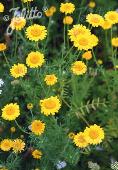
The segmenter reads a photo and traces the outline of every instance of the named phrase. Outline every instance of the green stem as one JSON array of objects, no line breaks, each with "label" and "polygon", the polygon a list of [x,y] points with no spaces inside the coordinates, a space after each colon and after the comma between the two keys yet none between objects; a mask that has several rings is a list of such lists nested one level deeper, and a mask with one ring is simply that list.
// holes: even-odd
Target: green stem
[{"label": "green stem", "polygon": [[24,133],[29,135],[31,133],[26,132],[18,123],[15,119],[15,122],[18,128]]},{"label": "green stem", "polygon": [[3,50],[3,55],[8,66],[10,69],[10,65],[8,60],[6,56],[4,51]]}]

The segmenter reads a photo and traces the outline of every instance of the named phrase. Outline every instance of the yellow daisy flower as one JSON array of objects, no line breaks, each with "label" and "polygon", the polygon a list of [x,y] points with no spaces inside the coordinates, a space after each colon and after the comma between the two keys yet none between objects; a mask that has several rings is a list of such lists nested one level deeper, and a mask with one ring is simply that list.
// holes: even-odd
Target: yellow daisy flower
[{"label": "yellow daisy flower", "polygon": [[101,143],[104,138],[104,130],[99,126],[95,124],[93,126],[92,124],[89,128],[87,127],[84,132],[84,133],[88,142],[88,143],[93,144],[97,144]]},{"label": "yellow daisy flower", "polygon": [[105,20],[109,21],[110,22],[112,23],[110,24],[114,24],[118,23],[118,13],[115,11],[108,11],[105,15]]},{"label": "yellow daisy flower", "polygon": [[33,41],[37,41],[45,39],[45,38],[47,35],[47,31],[45,26],[37,25],[39,24],[35,24],[30,26],[26,29],[26,35],[29,40]]},{"label": "yellow daisy flower", "polygon": [[74,136],[74,140],[73,141],[77,147],[82,148],[84,148],[88,146],[88,142],[87,142],[85,134],[82,132],[78,133],[78,134]]},{"label": "yellow daisy flower", "polygon": [[31,124],[31,131],[36,135],[42,135],[40,134],[44,133],[45,127],[45,123],[41,122],[43,121],[38,120],[34,120]]},{"label": "yellow daisy flower", "polygon": [[94,40],[93,42],[92,39],[93,41],[93,36],[91,35],[85,35],[87,36],[83,35],[79,35],[81,36],[78,36],[74,42],[74,46],[78,48],[78,50],[85,50],[92,49],[95,44]]},{"label": "yellow daisy flower", "polygon": [[92,58],[92,54],[91,51],[89,51],[85,52],[82,56],[82,58],[87,59],[85,60],[90,60]]},{"label": "yellow daisy flower", "polygon": [[114,38],[112,38],[112,46],[117,47],[118,47],[118,37]]},{"label": "yellow daisy flower", "polygon": [[97,36],[93,34],[90,36],[90,38],[91,48],[89,49],[91,49],[96,46],[98,45],[99,40]]},{"label": "yellow daisy flower", "polygon": [[20,114],[20,112],[19,105],[16,103],[11,103],[9,104],[8,104],[5,106],[4,107],[2,110],[2,117],[3,119],[11,121],[16,119]]},{"label": "yellow daisy flower", "polygon": [[26,19],[22,17],[14,17],[11,21],[10,26],[12,29],[12,30],[16,29],[14,30],[20,30],[24,28],[26,24]]},{"label": "yellow daisy flower", "polygon": [[27,58],[26,59],[26,64],[31,68],[37,68],[42,66],[45,61],[44,58],[44,54],[41,53],[37,51],[35,52],[33,52],[29,53]]},{"label": "yellow daisy flower", "polygon": [[67,14],[69,14],[73,13],[75,9],[75,5],[72,3],[61,3],[60,10],[60,12]]},{"label": "yellow daisy flower", "polygon": [[15,139],[12,144],[12,148],[15,153],[22,152],[24,150],[25,146],[25,144],[23,140],[21,139]]},{"label": "yellow daisy flower", "polygon": [[4,12],[4,6],[1,2],[0,5],[0,13]]},{"label": "yellow daisy flower", "polygon": [[49,75],[46,75],[46,76],[44,80],[48,86],[51,86],[55,84],[56,82],[57,84],[57,77],[53,74]]},{"label": "yellow daisy flower", "polygon": [[97,14],[96,14],[91,13],[87,15],[86,19],[89,24],[92,24],[93,27],[97,27],[102,25],[104,20],[103,17]]},{"label": "yellow daisy flower", "polygon": [[65,16],[63,20],[63,24],[70,25],[73,23],[73,18],[70,16]]},{"label": "yellow daisy flower", "polygon": [[25,2],[23,3],[34,1],[32,0],[22,0],[22,2]]},{"label": "yellow daisy flower", "polygon": [[32,153],[33,158],[36,159],[41,159],[42,155],[42,152],[41,151],[36,149],[36,151],[35,149]]},{"label": "yellow daisy flower", "polygon": [[80,24],[76,24],[78,25],[74,25],[73,28],[68,31],[68,34],[71,41],[75,41],[76,40],[78,36],[82,35],[86,35],[84,36],[89,35],[91,34],[90,30],[86,28],[87,27]]},{"label": "yellow daisy flower", "polygon": [[72,70],[73,74],[78,75],[82,75],[87,72],[87,67],[84,62],[80,61],[77,61],[73,63],[71,67],[71,72]]},{"label": "yellow daisy flower", "polygon": [[106,20],[105,19],[101,26],[104,30],[110,29],[112,27],[112,23]]},{"label": "yellow daisy flower", "polygon": [[21,64],[17,63],[19,64],[14,64],[10,70],[11,75],[15,78],[24,77],[25,76],[27,72],[27,67],[23,64]]},{"label": "yellow daisy flower", "polygon": [[43,114],[47,116],[50,115],[55,115],[55,112],[56,114],[59,110],[61,106],[60,101],[57,96],[53,97],[52,95],[51,97],[43,100],[40,100],[41,112],[41,113],[45,113]]},{"label": "yellow daisy flower", "polygon": [[5,51],[7,47],[5,43],[0,43],[0,52],[3,51]]},{"label": "yellow daisy flower", "polygon": [[3,139],[0,143],[0,149],[3,151],[10,151],[10,150],[12,147],[12,140],[8,139]]}]

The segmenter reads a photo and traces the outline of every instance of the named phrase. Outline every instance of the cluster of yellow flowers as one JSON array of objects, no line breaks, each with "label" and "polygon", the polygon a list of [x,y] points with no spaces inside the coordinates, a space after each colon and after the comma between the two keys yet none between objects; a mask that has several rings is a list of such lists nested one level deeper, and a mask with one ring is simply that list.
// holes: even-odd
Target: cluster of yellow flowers
[{"label": "cluster of yellow flowers", "polygon": [[70,135],[69,133],[69,136],[72,140],[73,138],[73,141],[77,147],[82,148],[84,148],[90,145],[90,144],[97,145],[95,144],[100,144],[104,138],[104,130],[99,126],[95,124],[93,125],[89,126],[91,127],[85,127],[87,128],[83,131],[85,132],[80,132],[76,134],[71,133]]},{"label": "cluster of yellow flowers", "polygon": [[3,139],[0,143],[0,148],[1,150],[7,152],[5,151],[10,151],[12,148],[13,152],[17,153],[20,152],[22,152],[24,150],[25,146],[25,144],[23,140],[21,139],[17,139],[13,140],[9,139]]}]

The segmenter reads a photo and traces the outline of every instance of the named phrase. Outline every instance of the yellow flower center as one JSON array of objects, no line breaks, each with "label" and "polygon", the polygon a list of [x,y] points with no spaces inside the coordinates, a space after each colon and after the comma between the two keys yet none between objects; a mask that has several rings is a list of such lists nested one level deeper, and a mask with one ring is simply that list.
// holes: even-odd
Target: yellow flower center
[{"label": "yellow flower center", "polygon": [[109,14],[109,19],[112,20],[116,20],[117,18],[117,16],[113,14],[111,14],[110,16]]},{"label": "yellow flower center", "polygon": [[39,37],[42,33],[42,31],[38,29],[32,29],[31,31],[31,35],[35,37]]},{"label": "yellow flower center", "polygon": [[88,40],[86,38],[82,38],[79,40],[79,44],[82,46],[87,46],[88,44]]},{"label": "yellow flower center", "polygon": [[91,21],[95,23],[99,23],[101,21],[96,17],[92,18]]},{"label": "yellow flower center", "polygon": [[31,63],[36,64],[38,63],[39,59],[36,55],[33,55],[30,59]]},{"label": "yellow flower center", "polygon": [[51,100],[49,100],[44,103],[46,104],[44,104],[46,109],[52,109],[56,107],[56,103],[53,101]]},{"label": "yellow flower center", "polygon": [[90,138],[95,139],[97,139],[99,137],[99,133],[95,130],[91,130],[89,133]]},{"label": "yellow flower center", "polygon": [[10,106],[11,107],[6,108],[6,114],[8,115],[12,115],[15,111],[14,107]]},{"label": "yellow flower center", "polygon": [[86,142],[84,136],[80,135],[82,136],[79,136],[78,141],[80,143],[85,143]]},{"label": "yellow flower center", "polygon": [[25,73],[24,72],[24,70],[20,67],[16,67],[18,68],[15,68],[14,72],[17,74]]}]

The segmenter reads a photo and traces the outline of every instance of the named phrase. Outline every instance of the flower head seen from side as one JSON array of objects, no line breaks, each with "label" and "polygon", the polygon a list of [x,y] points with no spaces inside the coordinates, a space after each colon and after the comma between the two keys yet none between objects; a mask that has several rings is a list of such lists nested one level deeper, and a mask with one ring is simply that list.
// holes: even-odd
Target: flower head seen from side
[{"label": "flower head seen from side", "polygon": [[105,20],[110,22],[112,24],[117,24],[118,22],[118,13],[115,11],[108,11],[105,15]]},{"label": "flower head seen from side", "polygon": [[70,16],[65,16],[63,20],[63,24],[67,25],[71,25],[73,22],[73,18]]},{"label": "flower head seen from side", "polygon": [[40,67],[44,64],[45,60],[44,58],[44,54],[40,53],[42,52],[35,51],[37,52],[33,52],[29,53],[27,59],[26,57],[26,62],[27,66],[29,66],[31,68],[36,68]]},{"label": "flower head seen from side", "polygon": [[3,139],[0,143],[0,149],[3,151],[10,151],[12,147],[12,140],[8,139]]},{"label": "flower head seen from side", "polygon": [[53,74],[49,74],[51,75],[46,75],[45,79],[44,80],[48,86],[52,86],[57,83],[57,77]]},{"label": "flower head seen from side", "polygon": [[61,3],[60,10],[60,12],[67,14],[72,14],[73,13],[75,9],[75,5],[72,3]]},{"label": "flower head seen from side", "polygon": [[118,46],[118,37],[114,38],[113,37],[111,42],[113,44],[111,45],[117,48]]},{"label": "flower head seen from side", "polygon": [[73,63],[71,67],[71,72],[72,70],[73,74],[78,75],[82,75],[87,72],[87,67],[84,62],[80,61],[77,61]]},{"label": "flower head seen from side", "polygon": [[13,140],[13,142],[12,146],[13,152],[18,153],[18,152],[22,152],[24,150],[25,146],[25,142],[21,139],[17,139]]},{"label": "flower head seen from side", "polygon": [[51,115],[55,115],[56,112],[57,114],[61,106],[60,101],[57,96],[53,97],[53,96],[50,97],[43,100],[40,100],[41,112],[42,113],[47,116]]},{"label": "flower head seen from side", "polygon": [[78,134],[74,136],[74,140],[73,141],[77,147],[82,148],[84,148],[88,146],[88,142],[87,142],[85,134],[82,132],[78,133]]},{"label": "flower head seen from side", "polygon": [[1,2],[0,5],[0,13],[4,12],[4,6]]},{"label": "flower head seen from side", "polygon": [[37,43],[37,41],[45,39],[47,35],[47,31],[45,26],[40,25],[36,24],[29,26],[26,30],[26,35],[28,39],[32,41],[36,41]]},{"label": "flower head seen from side", "polygon": [[10,70],[11,75],[15,78],[24,77],[26,75],[27,71],[27,67],[23,64],[17,63],[19,64],[14,64]]},{"label": "flower head seen from side", "polygon": [[11,21],[10,26],[12,29],[12,30],[16,29],[15,30],[19,31],[25,27],[26,23],[26,19],[22,17],[14,17]]},{"label": "flower head seen from side", "polygon": [[86,128],[84,132],[87,140],[89,144],[95,144],[93,145],[101,143],[104,138],[104,130],[99,126],[95,124],[94,125],[90,125],[92,126]]},{"label": "flower head seen from side", "polygon": [[88,5],[90,8],[95,8],[96,4],[94,1],[90,1]]},{"label": "flower head seen from side", "polygon": [[32,153],[33,158],[36,159],[41,159],[42,156],[42,152],[39,150],[35,149]]},{"label": "flower head seen from side", "polygon": [[82,58],[88,60],[90,60],[92,57],[92,52],[90,51],[85,51],[87,52],[83,53]]},{"label": "flower head seen from side", "polygon": [[74,25],[73,28],[68,31],[68,34],[71,41],[75,41],[77,38],[77,37],[81,35],[86,35],[84,36],[89,35],[91,34],[90,30],[86,28],[86,26],[79,24],[76,25]]},{"label": "flower head seen from side", "polygon": [[110,21],[106,20],[105,19],[101,26],[104,30],[108,30],[108,29],[112,28],[112,23]]},{"label": "flower head seen from side", "polygon": [[16,103],[11,103],[9,104],[8,104],[5,106],[4,107],[2,110],[2,118],[9,121],[15,120],[18,116],[19,118],[20,112],[19,105]]},{"label": "flower head seen from side", "polygon": [[71,132],[68,134],[69,139],[72,139],[73,140],[75,136],[75,133]]},{"label": "flower head seen from side", "polygon": [[45,127],[45,123],[41,122],[43,121],[37,120],[33,120],[31,124],[31,129],[32,133],[34,133],[36,135],[40,135],[44,133]]},{"label": "flower head seen from side", "polygon": [[90,13],[91,14],[88,14],[86,18],[87,22],[93,26],[94,27],[96,27],[101,26],[104,20],[103,17],[98,14],[94,14]]},{"label": "flower head seen from side", "polygon": [[49,17],[53,16],[56,11],[56,7],[55,6],[51,6],[50,8],[45,11],[45,15],[48,17]]},{"label": "flower head seen from side", "polygon": [[0,52],[3,51],[5,51],[7,47],[5,43],[0,43]]}]

